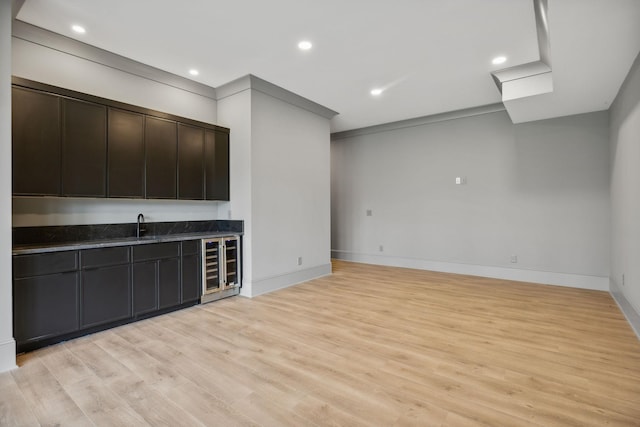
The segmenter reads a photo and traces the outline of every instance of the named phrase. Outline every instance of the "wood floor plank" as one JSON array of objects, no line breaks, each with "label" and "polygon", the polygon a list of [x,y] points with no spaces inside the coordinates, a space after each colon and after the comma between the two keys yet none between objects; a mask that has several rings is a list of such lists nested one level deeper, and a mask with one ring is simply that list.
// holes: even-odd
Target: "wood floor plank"
[{"label": "wood floor plank", "polygon": [[117,426],[146,426],[150,425],[128,405],[127,401],[113,391],[105,384],[90,377],[88,377],[83,380],[65,387],[66,391],[93,423],[98,426],[102,425]]},{"label": "wood floor plank", "polygon": [[236,297],[181,310],[21,355],[18,370],[0,375],[0,425],[69,425],[342,426],[640,426],[640,343],[608,293],[467,276],[334,261],[334,274],[252,299]]},{"label": "wood floor plank", "polygon": [[29,426],[38,425],[38,420],[31,410],[30,406],[24,397],[19,387],[10,373],[0,374],[0,426]]},{"label": "wood floor plank", "polygon": [[[56,425],[89,426],[93,425],[92,421],[83,413],[76,403],[66,392],[57,380],[40,360],[32,359],[15,370],[11,371],[12,375],[33,412],[41,425]],[[57,350],[62,350],[63,346],[58,346]]]}]

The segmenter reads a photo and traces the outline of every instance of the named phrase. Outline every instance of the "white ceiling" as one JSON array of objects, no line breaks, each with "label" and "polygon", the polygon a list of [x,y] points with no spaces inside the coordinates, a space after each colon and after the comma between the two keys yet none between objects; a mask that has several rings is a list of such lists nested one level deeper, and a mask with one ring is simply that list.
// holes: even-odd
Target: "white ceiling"
[{"label": "white ceiling", "polygon": [[[331,121],[334,132],[499,102],[501,97],[489,73],[495,69],[539,60],[533,0],[273,0],[181,0],[26,0],[17,18],[24,21],[161,69],[216,87],[247,74],[252,74],[341,113]],[[554,93],[525,99],[531,120],[606,109],[613,100],[640,49],[640,0],[548,0]],[[296,44],[303,39],[310,40],[314,46],[310,51],[299,51]],[[507,55],[508,62],[500,66],[491,65],[491,59],[498,54]],[[70,29],[72,23],[86,26],[87,33],[79,36]],[[386,88],[381,97],[372,97],[368,91],[375,87]],[[200,75],[194,78],[187,73],[190,68],[198,68]]]}]

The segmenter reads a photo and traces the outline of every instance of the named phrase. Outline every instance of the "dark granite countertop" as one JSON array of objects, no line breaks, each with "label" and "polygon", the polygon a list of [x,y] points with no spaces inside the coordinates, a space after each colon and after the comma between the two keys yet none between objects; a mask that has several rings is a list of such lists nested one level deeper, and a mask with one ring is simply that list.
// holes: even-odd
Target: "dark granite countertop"
[{"label": "dark granite countertop", "polygon": [[134,245],[204,239],[243,234],[243,221],[223,221],[207,221],[164,223],[146,223],[147,234],[139,238],[135,237],[135,224],[130,224],[67,226],[30,227],[26,228],[14,228],[13,255],[33,254],[62,251]]}]

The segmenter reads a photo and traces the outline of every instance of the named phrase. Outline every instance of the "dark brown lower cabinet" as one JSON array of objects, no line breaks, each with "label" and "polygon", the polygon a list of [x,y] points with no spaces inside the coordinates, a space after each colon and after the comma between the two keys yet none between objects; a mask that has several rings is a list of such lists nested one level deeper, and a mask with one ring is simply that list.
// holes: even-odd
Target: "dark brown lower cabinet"
[{"label": "dark brown lower cabinet", "polygon": [[182,289],[181,302],[184,303],[192,301],[197,301],[200,297],[202,293],[201,284],[201,267],[200,252],[201,240],[195,240],[193,241],[182,241],[181,274]]},{"label": "dark brown lower cabinet", "polygon": [[162,309],[180,304],[181,297],[180,282],[180,259],[176,257],[177,258],[165,259],[158,261],[158,308]]},{"label": "dark brown lower cabinet", "polygon": [[154,243],[138,245],[21,255],[13,256],[13,295],[14,333],[18,352],[27,351],[67,339],[197,303],[200,297],[200,240],[180,242]]},{"label": "dark brown lower cabinet", "polygon": [[79,330],[79,287],[78,272],[66,272],[62,273],[15,279],[14,283],[14,337],[20,349],[20,344],[26,344]]},{"label": "dark brown lower cabinet", "polygon": [[157,261],[149,261],[145,262],[138,262],[133,265],[133,315],[135,316],[151,312],[157,308],[157,296],[156,273]]},{"label": "dark brown lower cabinet", "polygon": [[131,316],[131,291],[130,266],[126,264],[96,268],[82,271],[82,316],[81,327],[85,328],[125,319]]},{"label": "dark brown lower cabinet", "polygon": [[133,297],[134,317],[146,313],[180,304],[180,242],[172,242],[133,246]]}]

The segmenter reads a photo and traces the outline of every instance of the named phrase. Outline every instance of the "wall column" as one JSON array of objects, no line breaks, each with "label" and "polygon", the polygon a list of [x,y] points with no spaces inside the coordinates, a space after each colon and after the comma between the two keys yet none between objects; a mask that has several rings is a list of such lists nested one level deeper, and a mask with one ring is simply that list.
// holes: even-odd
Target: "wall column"
[{"label": "wall column", "polygon": [[12,190],[11,185],[12,181],[11,140],[11,42],[12,4],[11,0],[0,0],[0,373],[16,367],[15,348],[15,341],[13,337],[12,314],[12,260],[11,256],[12,244]]}]

